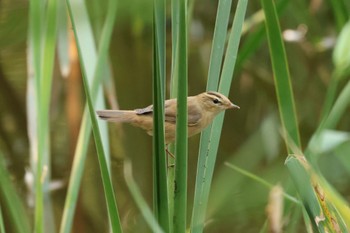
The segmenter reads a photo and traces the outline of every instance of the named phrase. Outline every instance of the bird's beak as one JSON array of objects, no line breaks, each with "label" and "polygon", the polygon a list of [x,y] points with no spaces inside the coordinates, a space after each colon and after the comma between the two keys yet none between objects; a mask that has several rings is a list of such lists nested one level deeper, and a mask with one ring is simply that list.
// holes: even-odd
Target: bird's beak
[{"label": "bird's beak", "polygon": [[231,104],[229,107],[229,109],[240,109],[240,107],[239,106],[232,103]]}]

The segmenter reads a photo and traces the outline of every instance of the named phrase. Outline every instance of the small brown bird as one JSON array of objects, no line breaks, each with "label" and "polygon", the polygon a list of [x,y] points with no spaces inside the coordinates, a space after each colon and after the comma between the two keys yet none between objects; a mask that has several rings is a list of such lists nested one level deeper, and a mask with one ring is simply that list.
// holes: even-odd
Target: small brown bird
[{"label": "small brown bird", "polygon": [[[188,137],[192,136],[200,132],[207,127],[218,113],[227,109],[235,108],[239,109],[240,107],[234,104],[225,96],[217,92],[209,91],[210,92],[205,92],[195,96],[191,96],[187,98],[188,110]],[[143,109],[127,110],[105,110],[97,111],[98,116],[102,119],[114,122],[126,122],[146,130],[149,135],[153,135],[153,105],[151,105]],[[177,99],[170,99],[165,101],[165,143],[168,144],[175,141],[176,122],[177,112],[176,113],[177,105]]]}]

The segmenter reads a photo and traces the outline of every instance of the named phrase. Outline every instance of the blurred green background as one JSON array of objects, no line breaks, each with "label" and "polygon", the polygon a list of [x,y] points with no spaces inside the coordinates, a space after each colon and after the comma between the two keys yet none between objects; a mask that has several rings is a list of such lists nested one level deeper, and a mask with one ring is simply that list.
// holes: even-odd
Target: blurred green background
[{"label": "blurred green background", "polygon": [[[280,132],[280,125],[269,52],[265,32],[261,29],[263,21],[259,17],[260,1],[249,1],[245,26],[229,99],[242,108],[237,111],[227,111],[223,128],[209,204],[205,232],[259,232],[265,222],[269,190],[258,182],[242,175],[224,165],[226,160],[274,184],[281,184],[286,191],[296,195],[284,162],[288,154]],[[319,124],[326,93],[335,69],[332,59],[333,50],[340,31],[349,18],[350,6],[349,1],[339,1],[343,7],[336,8],[336,0],[292,0],[279,0],[281,28],[283,32],[295,99],[302,144],[305,147]],[[27,63],[28,41],[28,1],[18,0],[0,0],[0,161],[5,167],[31,218],[33,209],[33,195],[30,190],[31,180],[27,113],[32,111],[26,100],[28,69]],[[109,52],[110,65],[113,76],[112,83],[106,83],[107,108],[133,109],[147,106],[152,103],[152,6],[147,0],[119,1],[117,15]],[[53,231],[59,227],[85,100],[73,39],[70,40],[71,48],[69,53],[71,61],[67,75],[63,75],[58,56],[55,62],[50,109],[50,146],[52,170],[50,187],[54,212]],[[134,177],[148,203],[152,202],[152,139],[143,131],[128,125],[109,124],[113,178],[121,219],[125,232],[148,232],[145,223],[127,189],[123,176],[123,159],[128,158],[132,163]],[[210,0],[193,1],[193,9],[189,31],[189,75],[188,83],[189,96],[205,91],[211,46],[218,1]],[[108,223],[99,168],[94,143],[90,144],[72,232],[107,232]],[[318,165],[324,175],[347,201],[350,197],[350,174],[349,157],[350,145],[348,135],[347,140],[335,149],[321,154]],[[107,1],[86,1],[95,37],[98,41],[107,10]],[[199,140],[199,135],[189,139],[189,160],[188,203],[192,206]],[[288,232],[306,232],[302,218],[293,218],[286,212],[284,222]],[[350,131],[349,108],[335,129],[346,132]],[[3,204],[4,197],[0,196],[1,207],[7,232],[15,232],[8,221],[8,213]],[[168,38],[167,86],[169,94],[171,44]],[[349,77],[340,80],[336,92],[339,93]],[[170,9],[167,27],[169,39],[171,34]],[[241,52],[243,47],[248,50],[247,56]],[[68,34],[73,33],[69,25]],[[237,5],[234,0],[232,9]],[[253,44],[247,47],[253,38]]]}]

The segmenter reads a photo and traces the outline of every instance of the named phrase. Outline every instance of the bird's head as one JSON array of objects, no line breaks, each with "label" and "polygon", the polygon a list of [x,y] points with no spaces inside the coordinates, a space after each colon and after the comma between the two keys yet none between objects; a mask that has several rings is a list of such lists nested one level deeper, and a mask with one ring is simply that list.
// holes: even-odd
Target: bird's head
[{"label": "bird's head", "polygon": [[235,108],[239,109],[240,107],[234,104],[225,96],[220,93],[212,91],[208,91],[210,92],[205,92],[198,95],[200,104],[201,104],[204,109],[209,112],[216,113],[216,114],[222,111],[227,109],[231,109]]}]

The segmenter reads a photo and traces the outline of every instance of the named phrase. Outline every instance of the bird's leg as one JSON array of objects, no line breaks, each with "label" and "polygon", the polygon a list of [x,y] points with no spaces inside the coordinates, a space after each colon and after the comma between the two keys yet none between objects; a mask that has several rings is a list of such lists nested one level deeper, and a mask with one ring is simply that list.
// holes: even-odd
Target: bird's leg
[{"label": "bird's leg", "polygon": [[166,147],[166,151],[167,155],[170,155],[174,160],[175,158],[175,156],[169,151],[167,145]]},{"label": "bird's leg", "polygon": [[174,160],[175,158],[175,157],[168,149],[168,144],[166,144],[166,149],[165,149],[168,156],[167,156],[167,160],[168,168],[176,166],[174,165],[176,164],[171,164],[169,165],[168,161],[169,161],[168,157],[170,155]]}]

